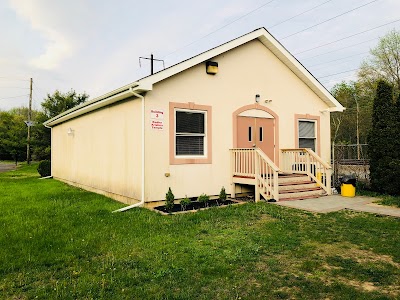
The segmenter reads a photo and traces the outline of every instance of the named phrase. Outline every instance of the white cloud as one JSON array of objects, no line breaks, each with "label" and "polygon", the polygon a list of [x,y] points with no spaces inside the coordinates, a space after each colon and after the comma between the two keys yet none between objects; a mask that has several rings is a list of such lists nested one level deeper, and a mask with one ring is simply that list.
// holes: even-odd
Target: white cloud
[{"label": "white cloud", "polygon": [[54,11],[55,6],[47,5],[48,3],[36,1],[10,0],[10,5],[12,9],[14,9],[18,16],[27,21],[28,21],[33,30],[38,31],[46,41],[44,48],[44,52],[40,55],[30,60],[30,64],[35,67],[46,70],[55,69],[66,58],[72,55],[77,50],[78,45],[77,41],[72,38],[72,35],[68,35],[67,32],[63,31],[64,26],[58,26],[56,19],[57,17],[57,11]]}]

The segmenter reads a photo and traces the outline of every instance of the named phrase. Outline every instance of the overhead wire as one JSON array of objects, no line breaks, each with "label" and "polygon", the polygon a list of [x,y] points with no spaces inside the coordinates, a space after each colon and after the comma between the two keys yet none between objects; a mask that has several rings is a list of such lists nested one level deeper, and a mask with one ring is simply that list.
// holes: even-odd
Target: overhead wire
[{"label": "overhead wire", "polygon": [[271,3],[276,0],[273,0],[269,1],[247,13],[226,24],[207,34],[194,41],[179,48],[167,54],[163,57],[163,59],[177,52],[190,46],[207,37],[228,26],[240,20],[257,11]]},{"label": "overhead wire", "polygon": [[330,63],[339,61],[354,57],[362,55],[369,53],[369,51],[361,53],[360,53],[353,55],[338,59],[333,60],[326,62],[316,64],[308,66],[307,67],[307,68],[311,68],[317,66],[328,64]]},{"label": "overhead wire", "polygon": [[284,37],[279,40],[282,40],[288,38],[303,32],[315,27],[333,20],[337,18],[347,14],[361,8],[378,1],[379,0],[374,0],[367,3],[350,10],[323,21],[314,25],[299,31]]},{"label": "overhead wire", "polygon": [[16,96],[1,98],[0,100],[4,100],[16,98],[25,97],[30,95],[28,94],[23,95]]},{"label": "overhead wire", "polygon": [[314,76],[319,79],[320,79],[329,77],[341,74],[353,72],[359,70],[357,69],[351,69],[353,70],[349,70],[333,74],[326,75],[322,76]]},{"label": "overhead wire", "polygon": [[269,29],[271,29],[277,26],[287,22],[297,17],[313,10],[321,6],[322,6],[327,3],[332,1],[334,0],[330,0],[323,2],[323,3],[313,7],[312,8],[302,12],[294,16],[277,23],[271,26],[266,27]]},{"label": "overhead wire", "polygon": [[335,52],[345,49],[353,47],[361,44],[366,43],[371,41],[380,39],[380,37],[378,37],[365,41],[355,44],[343,47],[330,51],[320,54],[309,57],[303,58],[301,59],[302,61],[311,59],[317,57],[321,56]]},{"label": "overhead wire", "polygon": [[295,53],[295,55],[300,54],[314,50],[325,46],[330,45],[343,40],[348,39],[355,36],[371,31],[388,25],[395,23],[400,21],[400,19],[399,19],[392,21],[366,30],[362,31],[343,38],[321,45],[307,49],[300,52]]},{"label": "overhead wire", "polygon": [[29,89],[29,87],[22,87],[8,86],[0,86],[0,89],[6,88],[19,89]]},{"label": "overhead wire", "polygon": [[8,80],[23,81],[29,81],[29,79],[22,79],[22,77],[16,77],[4,76],[0,76],[0,79]]}]

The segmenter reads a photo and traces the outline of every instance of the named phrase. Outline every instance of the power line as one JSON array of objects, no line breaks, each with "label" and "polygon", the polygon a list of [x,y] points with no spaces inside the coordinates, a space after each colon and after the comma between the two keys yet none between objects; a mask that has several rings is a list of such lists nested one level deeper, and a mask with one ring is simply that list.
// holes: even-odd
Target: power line
[{"label": "power line", "polygon": [[2,98],[0,100],[5,100],[9,99],[18,98],[22,97],[29,96],[29,94],[25,94],[25,95],[14,96],[10,97]]},{"label": "power line", "polygon": [[323,65],[338,61],[347,59],[353,57],[358,56],[369,53],[369,51],[361,53],[354,55],[348,56],[343,58],[337,59],[322,63],[314,64],[315,65],[306,66],[309,68],[321,65]]},{"label": "power line", "polygon": [[316,27],[320,25],[328,22],[342,16],[354,11],[370,4],[379,0],[374,0],[353,9],[349,10],[345,12],[335,16],[324,21],[309,27],[294,33],[280,39],[282,40],[293,36],[310,29]]},{"label": "power line", "polygon": [[356,71],[359,69],[352,69],[354,70],[350,70],[346,71],[333,74],[331,74],[323,76],[319,76],[316,78],[320,79],[333,76],[345,73],[354,72],[352,71]]},{"label": "power line", "polygon": [[27,87],[22,87],[8,86],[0,86],[0,89],[6,88],[19,89],[30,89]]},{"label": "power line", "polygon": [[325,2],[314,7],[296,15],[287,19],[277,23],[272,26],[269,26],[268,29],[271,29],[286,22],[291,20],[299,16],[304,14],[317,8],[329,2],[333,1],[334,0],[329,0]]},{"label": "power line", "polygon": [[397,19],[397,20],[389,22],[384,24],[367,30],[351,35],[334,41],[318,46],[299,52],[295,53],[296,55],[299,54],[311,51],[312,50],[320,48],[337,42],[353,37],[370,31],[395,23],[400,21],[400,19]]},{"label": "power line", "polygon": [[376,37],[378,38],[375,38],[365,41],[355,44],[348,46],[347,46],[337,49],[331,51],[316,55],[309,57],[300,59],[302,60],[302,61],[311,59],[317,57],[332,53],[338,51],[349,48],[365,43],[375,40],[381,39],[379,38],[381,37]]},{"label": "power line", "polygon": [[336,80],[335,81],[339,80],[343,81],[354,78],[354,75],[349,75],[347,76],[341,77],[336,79],[332,79],[327,81],[321,81],[321,83],[325,85],[326,84],[332,83],[332,80]]},{"label": "power line", "polygon": [[224,25],[209,33],[190,43],[183,46],[184,47],[179,48],[176,50],[169,53],[162,58],[165,58],[181,50],[190,46],[207,37],[224,28],[242,19],[266,6],[276,0],[271,0],[258,7],[234,20]]},{"label": "power line", "polygon": [[0,79],[6,80],[19,81],[28,81],[30,80],[22,79],[7,77],[0,77]]}]

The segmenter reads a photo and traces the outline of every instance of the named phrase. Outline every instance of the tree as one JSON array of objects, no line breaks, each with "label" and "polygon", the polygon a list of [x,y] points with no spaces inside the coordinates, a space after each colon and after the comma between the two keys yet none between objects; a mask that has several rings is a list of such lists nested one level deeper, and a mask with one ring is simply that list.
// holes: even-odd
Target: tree
[{"label": "tree", "polygon": [[385,80],[392,84],[396,95],[400,93],[400,32],[393,30],[380,39],[380,40],[377,46],[370,51],[371,57],[363,62],[358,73],[359,83],[363,85],[364,89],[371,94],[376,90],[378,80]]},{"label": "tree", "polygon": [[32,151],[35,158],[39,160],[50,159],[51,153],[51,130],[42,124],[49,119],[54,117],[72,108],[85,102],[90,97],[86,93],[78,94],[73,90],[65,93],[56,90],[52,95],[48,94],[44,101],[41,105],[44,111],[38,113],[35,120],[36,124],[32,130]]},{"label": "tree", "polygon": [[45,114],[48,118],[52,118],[59,114],[68,110],[78,105],[83,103],[87,100],[89,96],[85,93],[81,94],[77,94],[74,89],[66,93],[62,93],[57,90],[51,95],[47,93],[47,97],[41,105],[43,109]]},{"label": "tree", "polygon": [[27,135],[26,126],[24,122],[24,116],[16,114],[12,112],[0,112],[0,157],[3,159],[13,159],[16,163],[24,157],[26,152],[26,141]]},{"label": "tree", "polygon": [[347,83],[343,81],[332,88],[331,93],[346,109],[344,112],[335,112],[331,114],[331,133],[332,141],[347,144],[354,144],[358,142],[362,143],[366,143],[368,133],[371,127],[371,113],[372,103],[368,98],[364,96],[358,83],[352,81]]},{"label": "tree", "polygon": [[399,122],[396,109],[399,103],[393,103],[393,88],[391,84],[381,79],[377,84],[376,94],[373,105],[372,126],[368,141],[369,145],[370,166],[371,188],[375,191],[392,194],[400,194],[400,158],[397,147],[399,137],[395,137],[399,132],[397,127]]}]

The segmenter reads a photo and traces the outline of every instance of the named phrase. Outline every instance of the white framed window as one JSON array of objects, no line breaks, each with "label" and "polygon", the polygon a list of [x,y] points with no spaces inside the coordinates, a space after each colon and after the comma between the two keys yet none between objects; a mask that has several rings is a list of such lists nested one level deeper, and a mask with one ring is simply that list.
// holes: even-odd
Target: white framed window
[{"label": "white framed window", "polygon": [[298,128],[299,148],[310,148],[314,151],[316,151],[316,122],[312,120],[299,120],[298,123]]},{"label": "white framed window", "polygon": [[206,134],[207,130],[207,111],[184,109],[175,109],[175,130],[174,134],[175,144],[175,157],[205,157],[207,153],[207,138]]}]

